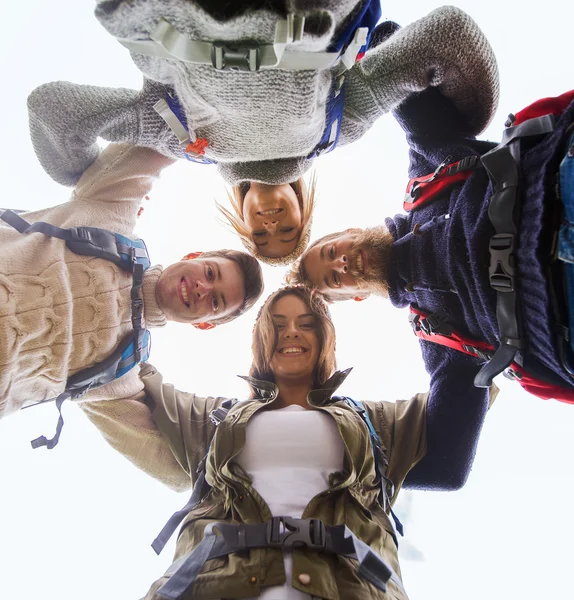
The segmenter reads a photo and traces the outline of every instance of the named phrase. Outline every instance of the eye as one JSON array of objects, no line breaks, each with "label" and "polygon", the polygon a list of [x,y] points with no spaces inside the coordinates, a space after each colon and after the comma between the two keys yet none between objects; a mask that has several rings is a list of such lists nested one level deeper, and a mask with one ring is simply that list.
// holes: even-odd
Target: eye
[{"label": "eye", "polygon": [[314,323],[302,323],[301,326],[302,329],[310,330],[314,329],[315,326]]},{"label": "eye", "polygon": [[280,229],[280,232],[283,233],[289,233],[293,231],[294,231],[294,227],[286,227],[288,228],[284,228]]},{"label": "eye", "polygon": [[207,276],[209,281],[213,281],[214,277],[214,272],[212,268],[213,267],[207,266]]},{"label": "eye", "polygon": [[333,244],[329,249],[328,251],[328,255],[331,260],[333,260],[335,257],[335,248]]},{"label": "eye", "polygon": [[262,237],[266,235],[266,231],[255,231],[251,234],[255,237]]}]

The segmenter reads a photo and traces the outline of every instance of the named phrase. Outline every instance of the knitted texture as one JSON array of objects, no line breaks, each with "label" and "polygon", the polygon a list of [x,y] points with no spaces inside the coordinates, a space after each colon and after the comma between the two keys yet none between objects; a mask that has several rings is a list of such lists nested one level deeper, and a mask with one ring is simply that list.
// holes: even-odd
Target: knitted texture
[{"label": "knitted texture", "polygon": [[[205,154],[219,162],[219,170],[228,183],[234,185],[244,180],[273,184],[292,182],[299,178],[313,163],[305,158],[320,141],[325,124],[325,109],[332,81],[331,71],[262,70],[257,72],[216,71],[213,67],[133,54],[133,59],[147,78],[172,87],[183,108],[192,140],[202,137],[210,142]],[[498,75],[493,52],[480,29],[469,16],[455,7],[444,7],[409,25],[371,50],[346,74],[346,103],[339,144],[350,143],[361,137],[377,118],[393,108],[413,92],[437,85],[467,116],[473,134],[487,126],[498,100]],[[32,137],[37,154],[54,180],[73,184],[73,174],[94,159],[96,135],[151,146],[173,157],[181,157],[181,147],[168,143],[165,127],[150,112],[154,103],[169,89],[146,82],[143,92],[102,90],[93,87],[53,84],[39,88],[30,104]],[[191,1],[138,0],[130,2],[101,2],[95,15],[112,35],[135,40],[147,40],[162,16],[179,31],[201,40],[248,40],[271,44],[278,16],[263,9],[222,22],[214,20]],[[287,2],[287,11],[305,14],[316,26],[305,33],[298,50],[324,51],[350,14],[363,2],[326,0],[319,9],[309,8],[309,3]]]},{"label": "knitted texture", "polygon": [[[75,254],[66,248],[64,241],[36,233],[24,235],[1,221],[0,236],[3,257],[0,266],[0,416],[18,410],[24,403],[41,401],[55,397],[64,390],[67,379],[75,373],[108,357],[123,338],[132,330],[130,293],[132,285],[132,276],[107,260]],[[137,211],[142,197],[148,192],[155,177],[171,160],[151,150],[124,145],[109,146],[82,177],[69,202],[47,209],[22,215],[28,222],[43,221],[65,228],[84,225],[103,228],[130,237],[133,233]],[[159,265],[145,271],[143,287],[145,326],[162,326],[167,322],[155,299],[155,285],[162,271]]]},{"label": "knitted texture", "polygon": [[[451,325],[462,334],[498,346],[500,338],[496,316],[496,295],[489,282],[488,268],[490,262],[489,239],[495,233],[487,212],[493,189],[484,170],[477,170],[465,182],[456,185],[426,204],[406,215],[398,215],[386,222],[394,238],[392,269],[389,279],[389,296],[393,304],[400,307],[413,303],[425,312],[446,314]],[[552,178],[563,150],[564,130],[574,117],[574,102],[560,118],[553,134],[525,142],[521,162],[521,213],[517,251],[518,279],[518,303],[525,342],[523,353],[525,365],[542,366],[558,376],[565,387],[572,387],[571,380],[563,368],[556,351],[555,330],[551,316],[549,293],[545,272],[548,260],[545,248],[541,244],[544,220],[544,208],[551,205],[553,197]],[[481,155],[495,146],[491,143],[464,137],[466,126],[450,102],[434,90],[428,90],[404,103],[396,112],[397,119],[406,132],[410,150],[410,178],[432,173],[446,157],[452,162],[470,155]],[[416,224],[430,223],[432,219],[447,214],[451,217],[445,222],[438,222],[422,235],[406,238]],[[420,342],[428,370],[433,372],[436,361],[430,342]],[[446,372],[455,387],[466,385],[460,378],[461,370],[453,367]]]}]

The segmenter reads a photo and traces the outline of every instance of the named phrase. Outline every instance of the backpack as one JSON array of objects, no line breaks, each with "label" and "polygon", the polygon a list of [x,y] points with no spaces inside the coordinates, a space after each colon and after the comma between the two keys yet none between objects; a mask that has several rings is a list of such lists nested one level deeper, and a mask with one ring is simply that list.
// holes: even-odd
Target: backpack
[{"label": "backpack", "polygon": [[[395,529],[400,535],[404,535],[404,530],[400,521],[393,511],[390,505],[390,499],[394,493],[394,485],[386,476],[387,458],[375,429],[362,403],[347,397],[339,397],[333,396],[334,400],[344,401],[361,417],[368,429],[375,461],[375,469],[380,478],[381,489],[379,499],[384,510],[389,510],[394,522]],[[183,508],[173,514],[151,545],[154,551],[159,555],[177,528],[189,512],[200,503],[210,488],[205,479],[205,466],[211,445],[211,441],[207,451],[197,469],[197,477],[193,488],[191,497]],[[216,427],[224,420],[229,412],[240,400],[234,399],[224,400],[221,406],[211,412],[209,417]],[[394,535],[395,543],[399,543]]]},{"label": "backpack", "polygon": [[[343,115],[345,90],[343,73],[364,56],[370,37],[381,16],[380,0],[369,0],[338,35],[325,52],[291,52],[289,47],[301,41],[304,29],[305,17],[291,14],[277,24],[274,45],[236,46],[228,42],[208,42],[192,40],[180,33],[164,19],[160,22],[148,41],[136,41],[116,38],[132,52],[200,64],[211,64],[216,70],[251,71],[273,68],[279,69],[310,70],[335,68],[333,80],[326,106],[325,126],[320,141],[306,158],[310,159],[333,150],[337,146]],[[217,164],[204,154],[209,142],[203,138],[191,140],[185,115],[175,94],[169,94],[154,105],[154,109],[167,124],[178,139],[188,160],[204,164]]]},{"label": "backpack", "polygon": [[[471,156],[449,164],[450,156],[431,174],[411,179],[407,186],[403,207],[407,211],[415,210],[453,185],[469,178],[474,170],[485,168],[493,184],[493,195],[490,202],[489,215],[496,232],[490,239],[489,248],[491,259],[489,273],[491,287],[496,291],[499,332],[502,342],[498,349],[485,342],[467,338],[456,331],[449,323],[445,315],[429,314],[411,304],[409,319],[415,335],[423,340],[440,344],[487,361],[475,379],[476,387],[487,387],[491,385],[493,377],[502,372],[509,378],[517,380],[526,391],[543,399],[553,399],[574,404],[574,389],[563,387],[563,383],[546,370],[530,368],[526,370],[515,358],[523,344],[518,323],[515,284],[514,249],[517,231],[513,213],[519,204],[518,191],[519,182],[517,166],[520,160],[520,141],[522,137],[550,133],[553,129],[554,117],[559,116],[574,99],[574,89],[555,98],[540,99],[514,115],[509,115],[501,144],[483,156]],[[555,285],[550,285],[555,319],[559,324],[564,322],[555,297]],[[569,335],[567,327],[559,326],[559,352],[564,355],[563,342]]]},{"label": "backpack", "polygon": [[142,239],[132,240],[122,235],[98,228],[88,227],[76,227],[65,229],[43,222],[29,223],[13,210],[3,210],[0,214],[0,219],[23,234],[38,233],[64,240],[71,251],[77,254],[96,257],[111,261],[124,270],[133,273],[133,283],[131,291],[131,303],[133,331],[124,338],[109,357],[92,366],[76,373],[67,380],[65,390],[58,397],[41,402],[55,401],[59,416],[55,434],[51,439],[41,436],[31,442],[33,448],[45,446],[50,450],[57,445],[64,423],[61,412],[62,403],[68,399],[78,399],[91,389],[104,385],[124,375],[141,361],[148,360],[151,344],[150,332],[142,326],[143,302],[140,292],[143,281],[143,273],[151,265],[145,244]]}]

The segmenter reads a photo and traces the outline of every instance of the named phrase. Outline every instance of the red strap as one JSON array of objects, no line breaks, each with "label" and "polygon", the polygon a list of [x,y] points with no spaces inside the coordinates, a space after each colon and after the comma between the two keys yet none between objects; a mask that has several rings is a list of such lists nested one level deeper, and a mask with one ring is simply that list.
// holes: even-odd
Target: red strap
[{"label": "red strap", "polygon": [[[564,388],[544,382],[535,378],[530,375],[521,367],[513,362],[511,366],[512,371],[518,375],[517,380],[524,389],[529,393],[543,399],[552,399],[571,404],[574,404],[574,389]],[[415,334],[418,338],[452,348],[468,355],[478,357],[476,353],[467,350],[464,345],[482,350],[493,350],[494,348],[487,343],[468,339],[455,332],[448,336],[440,334],[427,334],[420,329],[414,329]],[[410,312],[421,316],[421,318],[426,318],[429,314],[410,306]]]},{"label": "red strap", "polygon": [[[473,171],[471,168],[447,175],[448,170],[457,166],[462,161],[457,161],[439,168],[440,170],[424,176],[412,178],[408,183],[406,190],[405,199],[403,205],[404,210],[408,212],[419,207],[437,194],[455,183],[468,179]],[[413,188],[416,188],[416,199],[411,194]]]},{"label": "red strap", "polygon": [[[478,357],[477,353],[467,350],[464,346],[474,347],[480,350],[494,350],[493,346],[485,342],[478,341],[464,337],[453,331],[451,335],[447,336],[442,334],[426,334],[421,328],[415,328],[414,333],[418,338],[452,348],[468,355]],[[428,314],[421,311],[410,305],[409,308],[411,313],[419,315],[422,318],[427,318]]]},{"label": "red strap", "polygon": [[574,404],[574,389],[564,388],[544,382],[536,379],[531,376],[519,366],[514,363],[510,366],[514,372],[518,374],[517,380],[524,389],[531,394],[546,400],[553,399],[570,404]]},{"label": "red strap", "polygon": [[518,125],[527,120],[548,114],[559,115],[563,112],[574,99],[574,90],[571,90],[557,97],[550,97],[539,99],[517,113],[513,125]]}]

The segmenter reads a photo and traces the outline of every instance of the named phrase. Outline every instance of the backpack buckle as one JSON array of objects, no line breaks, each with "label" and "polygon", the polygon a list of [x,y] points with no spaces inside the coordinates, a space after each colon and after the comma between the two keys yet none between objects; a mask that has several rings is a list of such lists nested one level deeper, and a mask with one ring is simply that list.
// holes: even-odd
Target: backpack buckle
[{"label": "backpack buckle", "polygon": [[447,321],[447,316],[442,313],[437,314],[430,314],[425,318],[420,318],[419,323],[420,329],[427,335],[439,334],[440,335],[449,336],[453,333],[453,328]]},{"label": "backpack buckle", "polygon": [[284,548],[305,547],[313,549],[323,549],[326,541],[325,530],[324,524],[318,519],[298,519],[286,516],[274,517],[267,523],[266,540],[270,547],[275,548]]},{"label": "backpack buckle", "polygon": [[496,291],[504,293],[511,292],[515,290],[514,244],[515,234],[503,233],[492,235],[489,242],[489,250],[491,259],[489,269],[489,278],[491,287]]},{"label": "backpack buckle", "polygon": [[213,67],[218,70],[247,71],[259,71],[261,63],[261,50],[257,47],[251,48],[247,47],[239,48],[234,48],[221,44],[213,44],[211,54],[211,59]]}]

